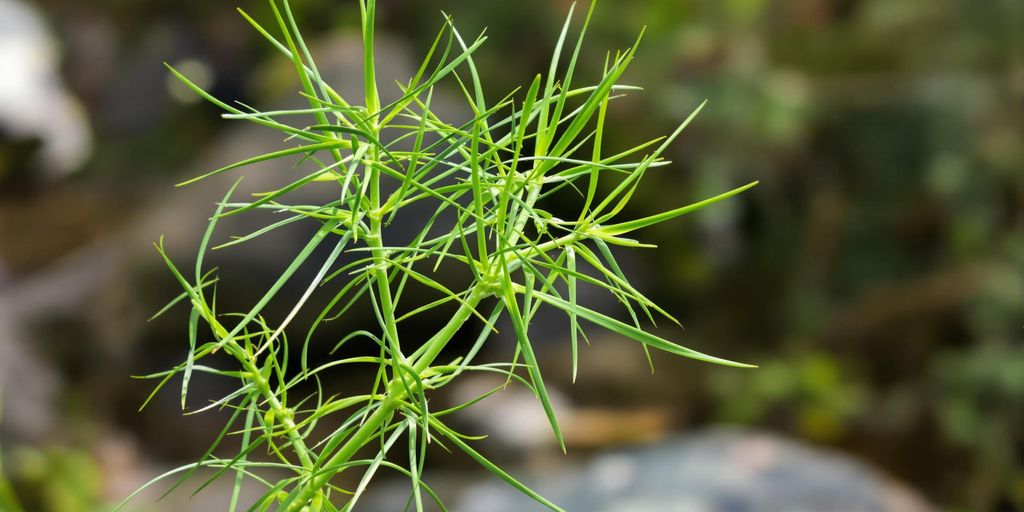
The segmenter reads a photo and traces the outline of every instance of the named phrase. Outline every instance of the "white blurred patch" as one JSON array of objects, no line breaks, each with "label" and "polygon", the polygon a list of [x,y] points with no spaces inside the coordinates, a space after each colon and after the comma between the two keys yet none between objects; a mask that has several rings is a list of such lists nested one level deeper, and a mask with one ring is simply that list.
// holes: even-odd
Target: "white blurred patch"
[{"label": "white blurred patch", "polygon": [[637,471],[636,462],[623,455],[612,454],[596,460],[591,471],[594,483],[604,489],[617,492],[630,488],[635,484],[637,477]]},{"label": "white blurred patch", "polygon": [[43,144],[38,160],[45,172],[58,176],[63,176],[81,167],[90,153],[92,140],[84,110],[66,90],[59,74],[59,57],[56,43],[39,15],[29,6],[18,0],[0,0],[0,128],[10,136],[21,138],[39,138]]}]

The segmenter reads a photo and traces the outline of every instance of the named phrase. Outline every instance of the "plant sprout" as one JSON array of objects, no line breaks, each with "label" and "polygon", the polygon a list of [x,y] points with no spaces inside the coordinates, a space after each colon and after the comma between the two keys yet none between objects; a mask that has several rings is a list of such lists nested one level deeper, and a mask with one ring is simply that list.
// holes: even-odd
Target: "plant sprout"
[{"label": "plant sprout", "polygon": [[[566,447],[531,341],[531,323],[541,306],[563,311],[569,326],[574,381],[580,340],[593,324],[642,346],[712,363],[749,367],[688,349],[643,329],[658,316],[679,322],[634,287],[620,269],[611,246],[652,247],[627,237],[632,232],[700,209],[750,188],[754,183],[690,205],[635,220],[618,219],[647,172],[669,164],[661,155],[700,111],[702,104],[669,135],[624,150],[609,151],[601,145],[608,103],[637,88],[619,84],[637,47],[607,54],[599,81],[578,85],[574,73],[594,7],[592,3],[575,41],[570,36],[572,8],[557,40],[547,74],[495,102],[488,102],[474,60],[486,37],[464,38],[447,17],[412,79],[398,85],[398,100],[382,104],[375,72],[374,41],[375,0],[360,0],[365,98],[357,103],[343,97],[324,80],[298,29],[287,0],[269,0],[276,28],[265,27],[241,10],[242,17],[294,64],[308,108],[266,112],[218,100],[172,68],[171,72],[198,95],[224,110],[223,118],[252,122],[280,132],[292,146],[237,162],[188,181],[184,185],[260,162],[296,159],[316,169],[278,189],[237,201],[232,187],[217,206],[199,246],[193,273],[174,264],[158,242],[157,248],[184,291],[175,301],[189,304],[187,359],[168,371],[146,376],[160,380],[154,394],[173,377],[181,375],[181,403],[184,410],[191,377],[198,372],[232,380],[238,388],[201,410],[222,407],[233,413],[202,460],[156,478],[178,477],[178,485],[199,468],[213,468],[213,478],[235,477],[229,511],[238,510],[242,483],[250,480],[266,487],[264,494],[247,510],[353,511],[373,477],[384,470],[406,475],[411,483],[407,509],[422,510],[427,499],[445,508],[423,475],[428,443],[463,452],[495,475],[552,510],[562,510],[477,452],[472,438],[448,426],[448,416],[501,389],[451,409],[432,409],[429,395],[467,372],[496,372],[534,392],[563,451]],[[207,251],[243,244],[270,231],[303,222],[318,229],[250,310],[228,313],[217,308],[213,274],[203,268]],[[326,321],[343,315],[359,300],[370,303],[378,328],[348,333],[337,345],[362,346],[362,355],[309,365],[309,343]],[[211,247],[218,220],[258,210],[274,212],[281,218],[249,234]],[[374,367],[375,377],[362,396],[327,396],[319,380],[355,365]],[[273,324],[261,313],[283,287],[298,279],[298,268],[318,264],[314,279],[300,284],[305,292],[280,323]],[[511,361],[483,364],[475,358],[502,318],[509,319],[517,341]],[[431,107],[434,91],[443,81],[463,94],[471,119],[456,123],[440,118]],[[581,285],[606,290],[624,306],[629,322],[580,305],[576,299]],[[581,208],[570,219],[557,218],[537,206],[541,200],[560,191],[579,193]],[[428,334],[403,328],[403,321],[443,306],[457,309]],[[401,220],[405,233],[414,222],[416,235],[406,243],[393,244],[397,213],[414,205],[431,213]],[[434,278],[441,263],[462,267],[471,284],[455,290]],[[308,187],[329,187],[333,200],[320,205],[292,204],[293,192]],[[467,324],[480,331],[470,350],[456,356],[444,351],[457,332]],[[330,299],[311,325],[301,327],[292,322],[314,295]],[[240,436],[241,450],[229,459],[214,454],[228,435]],[[430,289],[437,299],[425,305],[407,304],[411,287]],[[202,363],[217,351],[228,355],[234,366],[220,369]],[[341,489],[334,477],[347,472],[362,474],[355,488]],[[297,359],[287,341],[286,330],[305,336]],[[300,385],[318,391],[296,399]],[[312,263],[313,255],[327,253],[322,262]],[[312,119],[304,124],[287,124],[294,119]]]}]

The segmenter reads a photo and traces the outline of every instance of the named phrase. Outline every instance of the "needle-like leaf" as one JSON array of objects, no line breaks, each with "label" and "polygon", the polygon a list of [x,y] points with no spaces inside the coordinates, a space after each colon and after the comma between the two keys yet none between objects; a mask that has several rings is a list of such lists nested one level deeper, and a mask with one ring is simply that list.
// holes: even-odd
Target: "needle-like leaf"
[{"label": "needle-like leaf", "polygon": [[[632,200],[646,172],[669,165],[662,155],[703,107],[702,103],[671,135],[609,152],[603,145],[610,102],[640,88],[619,82],[635,55],[638,42],[622,52],[609,53],[595,84],[581,86],[583,44],[596,6],[592,1],[570,52],[573,5],[560,32],[545,76],[537,75],[526,88],[488,99],[478,65],[485,36],[466,40],[447,16],[413,76],[388,95],[378,84],[375,27],[377,0],[358,0],[362,47],[362,99],[347,101],[329,84],[301,33],[289,0],[268,0],[275,34],[240,10],[246,21],[287,59],[295,74],[305,108],[265,110],[216,98],[170,67],[170,72],[200,97],[223,110],[223,116],[277,130],[291,146],[236,161],[185,182],[181,186],[259,163],[281,163],[267,170],[285,182],[245,199],[232,199],[237,181],[217,205],[198,247],[194,276],[185,277],[159,242],[156,249],[183,291],[156,315],[188,303],[187,356],[172,368],[140,377],[156,380],[154,394],[180,373],[183,410],[194,375],[233,383],[220,397],[185,414],[221,408],[234,410],[226,426],[200,461],[157,477],[142,489],[172,475],[182,474],[173,490],[202,467],[212,470],[199,489],[228,474],[234,475],[228,511],[239,509],[247,480],[265,488],[249,506],[248,511],[352,512],[381,469],[392,470],[412,481],[406,508],[422,512],[426,493],[442,511],[445,505],[424,480],[428,443],[462,450],[496,476],[553,511],[561,509],[508,474],[469,445],[481,436],[465,436],[444,425],[440,419],[471,407],[511,383],[521,383],[536,396],[564,453],[566,445],[530,334],[541,308],[561,310],[569,319],[573,382],[579,371],[579,341],[586,321],[640,343],[646,354],[652,348],[693,359],[739,367],[750,366],[701,353],[647,332],[641,320],[672,316],[635,288],[608,246],[654,247],[624,236],[699,209],[742,192],[752,184],[694,204],[628,221],[612,221]],[[207,250],[241,250],[273,231],[305,236],[284,268],[241,310],[224,311],[217,292],[233,285],[204,267]],[[466,372],[488,372],[505,378],[505,384],[443,410],[433,410],[429,395],[459,379]],[[511,359],[504,362],[479,362],[502,317],[510,319],[517,342]],[[610,293],[629,314],[630,324],[581,305],[593,291]],[[369,367],[363,392],[325,396],[329,377],[358,378],[358,367]],[[245,217],[262,219],[241,235],[215,245],[213,236],[220,223]],[[575,192],[582,206],[564,221],[541,205]],[[452,92],[463,95],[469,119],[455,122],[443,114]],[[467,351],[448,355],[457,333],[470,328],[481,329]],[[346,491],[332,484],[340,473],[363,470],[356,488]],[[339,332],[332,328],[355,314],[370,315],[371,324]],[[229,436],[241,436],[234,455],[223,459],[212,455]],[[405,436],[408,448],[402,463],[389,459],[388,453]],[[328,199],[309,204],[307,190],[327,189]],[[435,331],[418,332],[430,313],[441,320]],[[292,354],[295,328],[303,333],[297,365]],[[305,326],[302,311],[314,303],[320,310]],[[233,431],[244,411],[244,427]]]}]

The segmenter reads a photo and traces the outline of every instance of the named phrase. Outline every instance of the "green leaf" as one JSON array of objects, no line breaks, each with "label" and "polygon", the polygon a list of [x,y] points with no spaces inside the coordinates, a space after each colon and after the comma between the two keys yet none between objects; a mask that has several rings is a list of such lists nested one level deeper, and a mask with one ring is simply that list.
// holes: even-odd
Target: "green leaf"
[{"label": "green leaf", "polygon": [[572,356],[572,383],[576,381],[578,369],[578,335],[579,327],[575,310],[577,305],[577,296],[576,277],[571,274],[576,272],[576,262],[575,251],[572,245],[568,245],[565,250],[567,258],[567,263],[570,274],[567,278],[568,280],[568,289],[569,303],[571,307],[568,313],[570,322],[570,333]]},{"label": "green leaf", "polygon": [[[502,299],[511,318],[518,342],[518,348],[522,353],[529,373],[534,384],[535,389],[556,438],[563,452],[566,452],[565,442],[558,424],[556,416],[541,375],[540,369],[527,333],[528,327],[520,311],[507,266],[502,255],[501,261],[504,267],[502,277],[504,283]],[[524,294],[531,292],[524,290]]]},{"label": "green leaf", "polygon": [[601,226],[595,230],[595,234],[613,236],[624,234],[641,228],[660,223],[679,216],[696,211],[720,201],[736,195],[757,185],[759,181],[755,181],[711,198],[685,206],[654,215],[621,223]]},{"label": "green leaf", "polygon": [[430,422],[431,426],[464,452],[476,461],[486,469],[500,478],[524,494],[554,511],[561,512],[565,512],[563,509],[520,482],[472,448],[467,443],[462,440],[460,436],[437,420],[431,417]]},{"label": "green leaf", "polygon": [[540,292],[533,292],[538,299],[567,312],[572,311],[578,316],[618,334],[640,342],[651,347],[684,357],[722,365],[744,368],[753,368],[757,366],[732,361],[708,355],[682,346],[649,333],[630,325],[579,305],[574,305],[560,298]]},{"label": "green leaf", "polygon": [[295,147],[272,152],[242,160],[228,165],[194,178],[187,180],[176,185],[180,187],[188,185],[222,173],[252,164],[298,154],[311,154],[321,150],[343,147],[346,143],[342,141],[336,141],[334,142],[324,142]]}]

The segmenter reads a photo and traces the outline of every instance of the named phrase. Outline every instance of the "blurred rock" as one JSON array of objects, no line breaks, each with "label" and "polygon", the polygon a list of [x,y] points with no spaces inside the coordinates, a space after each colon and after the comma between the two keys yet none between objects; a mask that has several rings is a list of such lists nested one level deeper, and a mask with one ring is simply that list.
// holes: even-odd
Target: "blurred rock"
[{"label": "blurred rock", "polygon": [[[35,163],[42,171],[52,176],[66,175],[80,167],[90,153],[91,137],[85,113],[74,98],[66,89],[59,74],[60,59],[56,44],[40,16],[33,7],[18,0],[0,0],[0,74],[3,78],[0,82],[0,141],[40,140],[41,144]],[[21,171],[21,169],[4,169],[0,158],[0,178],[7,171]]]},{"label": "blurred rock", "polygon": [[[566,462],[560,467],[534,471],[510,468],[512,474],[544,496],[568,511],[615,512],[929,512],[936,510],[908,488],[851,457],[770,434],[728,429],[715,429],[634,449],[607,452],[584,461]],[[548,510],[494,477],[480,483],[448,474],[428,471],[424,477],[443,497],[452,498],[449,503],[453,512],[525,512]],[[365,500],[369,510],[389,511],[401,509],[409,493],[407,481],[396,480],[380,486]]]},{"label": "blurred rock", "polygon": [[54,423],[56,414],[54,401],[59,390],[59,380],[55,372],[29,348],[24,331],[17,323],[15,309],[0,295],[0,402],[3,406],[1,427],[6,431],[10,429],[19,437],[39,442],[44,440]]},{"label": "blurred rock", "polygon": [[[700,434],[639,449],[599,455],[576,469],[553,471],[528,478],[540,493],[569,510],[629,512],[637,511],[710,512],[926,512],[934,509],[907,489],[852,458],[768,434],[725,430],[712,430]],[[491,512],[543,510],[515,490],[494,481],[467,488],[453,510],[461,512],[487,510]]]},{"label": "blurred rock", "polygon": [[31,323],[43,317],[58,317],[75,314],[87,310],[84,303],[113,278],[120,255],[112,246],[100,245],[87,251],[78,258],[68,258],[54,265],[46,272],[28,279],[10,283],[0,282],[0,390],[4,395],[4,430],[22,439],[40,442],[56,434],[60,414],[57,409],[57,402],[63,384],[55,368],[40,352],[44,347],[34,335]]}]

